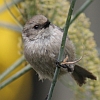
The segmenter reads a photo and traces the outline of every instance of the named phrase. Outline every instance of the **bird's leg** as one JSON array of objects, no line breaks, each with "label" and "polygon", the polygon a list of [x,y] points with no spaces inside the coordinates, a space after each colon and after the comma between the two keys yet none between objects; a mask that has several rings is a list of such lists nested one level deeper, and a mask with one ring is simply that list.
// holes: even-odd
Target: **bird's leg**
[{"label": "bird's leg", "polygon": [[61,65],[66,64],[74,64],[80,61],[83,57],[82,55],[78,60],[77,60],[70,62],[68,60],[68,54],[65,59],[64,59],[62,63],[61,61]]},{"label": "bird's leg", "polygon": [[57,61],[56,63],[57,67],[67,68],[68,72],[73,72],[74,69],[72,64],[74,64],[78,62],[82,59],[82,57],[79,59],[75,61],[69,62],[68,59],[68,54],[66,57],[61,63]]},{"label": "bird's leg", "polygon": [[58,61],[56,61],[56,66],[60,68],[60,67],[65,68],[67,68],[68,72],[73,72],[73,70],[70,66],[70,65],[65,62],[68,62],[68,56],[66,56],[66,57],[61,63]]},{"label": "bird's leg", "polygon": [[67,68],[68,72],[73,72],[74,68],[73,70],[73,66],[72,68],[70,64],[68,64],[68,54],[65,59],[64,59],[62,63],[61,61],[61,65],[63,68]]},{"label": "bird's leg", "polygon": [[61,65],[66,64],[67,64],[68,60],[68,54],[65,59],[61,62]]},{"label": "bird's leg", "polygon": [[56,61],[56,65],[57,67],[61,67],[66,68],[66,65],[65,67],[67,60],[68,62],[68,56],[66,56],[66,57],[62,62]]}]

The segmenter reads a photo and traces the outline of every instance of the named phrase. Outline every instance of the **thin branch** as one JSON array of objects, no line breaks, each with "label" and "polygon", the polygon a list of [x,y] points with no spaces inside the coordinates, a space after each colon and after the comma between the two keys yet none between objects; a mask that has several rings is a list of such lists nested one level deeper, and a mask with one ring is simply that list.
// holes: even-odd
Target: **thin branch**
[{"label": "thin branch", "polygon": [[0,75],[0,80],[4,79],[7,75],[20,65],[25,59],[23,55],[20,59],[19,59],[11,66],[4,72]]},{"label": "thin branch", "polygon": [[19,26],[22,30],[23,28],[23,26],[21,24],[12,12],[8,6],[7,2],[5,1],[7,0],[4,0],[6,8],[7,8],[10,14],[11,14],[13,18]]},{"label": "thin branch", "polygon": [[24,22],[26,22],[25,16],[24,15],[21,10],[15,2],[14,0],[11,1],[14,2],[16,8],[20,14],[23,19]]},{"label": "thin branch", "polygon": [[[8,4],[8,7],[12,7],[14,4],[17,4],[23,1],[24,0],[14,0],[14,2],[10,1]],[[0,13],[1,13],[6,10],[7,7],[4,5],[0,7]]]},{"label": "thin branch", "polygon": [[76,13],[73,17],[70,23],[71,25],[75,19],[88,7],[93,1],[94,0],[86,0],[86,2],[78,9]]},{"label": "thin branch", "polygon": [[[64,30],[64,34],[63,34],[61,46],[58,58],[58,60],[60,63],[63,59],[64,49],[66,41],[66,37],[68,32],[68,30],[70,23],[71,17],[74,7],[76,0],[72,0],[69,10],[68,16],[66,22]],[[47,99],[47,100],[51,100],[51,99],[53,92],[57,79],[58,75],[60,71],[60,68],[58,67],[57,66],[54,74],[53,81],[51,84],[51,85]]]},{"label": "thin branch", "polygon": [[7,23],[3,22],[0,21],[0,26],[5,28],[13,30],[21,33],[22,31],[22,30],[19,26],[11,24],[6,22]]},{"label": "thin branch", "polygon": [[56,10],[58,9],[54,8],[51,19],[51,21],[52,23],[56,15],[57,11]]},{"label": "thin branch", "polygon": [[19,77],[26,73],[27,72],[32,68],[30,67],[32,66],[28,65],[26,66],[21,70],[15,74],[11,77],[6,80],[0,84],[0,89],[4,88],[6,86],[10,83],[15,80]]}]

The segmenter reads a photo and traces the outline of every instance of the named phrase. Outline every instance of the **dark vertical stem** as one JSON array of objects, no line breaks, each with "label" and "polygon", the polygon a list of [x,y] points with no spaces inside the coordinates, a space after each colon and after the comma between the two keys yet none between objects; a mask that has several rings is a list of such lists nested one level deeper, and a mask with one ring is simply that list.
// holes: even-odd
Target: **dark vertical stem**
[{"label": "dark vertical stem", "polygon": [[[61,60],[62,62],[63,57],[65,44],[68,31],[68,30],[70,23],[71,17],[74,7],[76,0],[72,0],[69,10],[68,16],[66,22],[64,30],[64,34],[63,34],[61,46],[58,58],[59,63]],[[51,100],[51,99],[53,92],[57,79],[57,77],[60,71],[60,68],[58,67],[57,66],[54,74],[53,81],[51,84],[51,85],[48,95],[47,100]]]}]

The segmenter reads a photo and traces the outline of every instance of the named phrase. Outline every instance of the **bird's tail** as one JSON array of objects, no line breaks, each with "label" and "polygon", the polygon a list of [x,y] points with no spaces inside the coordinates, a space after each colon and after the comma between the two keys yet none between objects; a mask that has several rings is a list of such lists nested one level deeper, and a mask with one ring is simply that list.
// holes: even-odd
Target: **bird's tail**
[{"label": "bird's tail", "polygon": [[90,72],[83,68],[78,65],[75,65],[74,70],[72,74],[72,76],[76,81],[79,86],[81,86],[86,83],[86,78],[89,78],[93,80],[96,80],[96,77]]}]

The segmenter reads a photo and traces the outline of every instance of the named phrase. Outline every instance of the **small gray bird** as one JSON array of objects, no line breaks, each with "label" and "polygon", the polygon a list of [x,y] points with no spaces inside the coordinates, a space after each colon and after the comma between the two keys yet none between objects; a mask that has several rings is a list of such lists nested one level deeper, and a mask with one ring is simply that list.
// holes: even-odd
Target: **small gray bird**
[{"label": "small gray bird", "polygon": [[[35,15],[26,23],[23,29],[22,35],[24,46],[24,53],[26,60],[30,63],[33,68],[38,74],[40,79],[47,79],[52,80],[55,70],[56,66],[55,61],[56,61],[58,56],[61,43],[63,34],[63,30],[62,30],[58,27],[51,23],[45,16],[41,15]],[[90,72],[83,68],[78,65],[74,64],[67,64],[68,67],[66,68],[61,67],[61,69],[60,73],[58,77],[58,79],[62,76],[69,72],[70,69],[71,71],[71,75],[76,81],[79,86],[83,86],[81,85],[85,84],[86,78],[89,78],[93,80],[96,80],[96,77]],[[75,61],[75,49],[73,44],[69,38],[67,36],[66,41],[66,43],[64,53],[64,59],[67,55],[68,57],[68,58],[67,62],[71,62]]]}]

